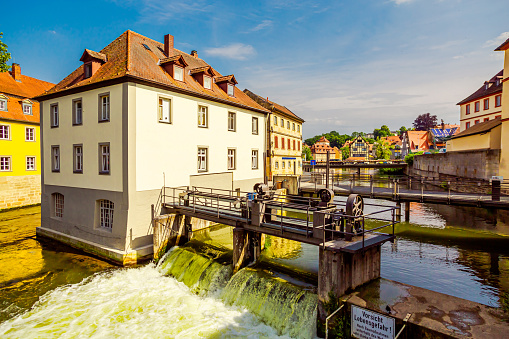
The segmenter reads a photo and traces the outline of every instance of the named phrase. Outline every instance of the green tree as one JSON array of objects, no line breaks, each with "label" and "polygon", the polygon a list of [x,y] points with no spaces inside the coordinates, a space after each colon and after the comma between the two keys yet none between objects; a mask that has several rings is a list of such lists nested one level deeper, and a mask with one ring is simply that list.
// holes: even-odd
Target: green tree
[{"label": "green tree", "polygon": [[408,130],[405,126],[401,126],[399,130],[399,135],[401,136]]},{"label": "green tree", "polygon": [[373,133],[374,135],[374,139],[376,140],[379,138],[390,136],[393,134],[391,132],[387,125],[382,125],[380,129],[374,129]]},{"label": "green tree", "polygon": [[377,159],[385,159],[387,160],[391,158],[391,153],[392,155],[391,149],[394,147],[388,143],[388,141],[378,138],[375,144],[376,149],[375,154],[375,155]]},{"label": "green tree", "polygon": [[437,116],[435,115],[431,115],[430,113],[426,113],[418,116],[413,123],[413,127],[414,127],[416,131],[429,131],[432,127],[437,125]]},{"label": "green tree", "polygon": [[341,148],[342,160],[346,160],[350,155],[350,148],[349,146],[345,146]]},{"label": "green tree", "polygon": [[5,72],[9,70],[11,68],[5,63],[11,58],[11,54],[7,52],[7,45],[3,42],[1,40],[3,36],[3,32],[0,32],[0,72]]},{"label": "green tree", "polygon": [[303,147],[302,150],[302,158],[306,161],[314,160],[313,159],[312,154],[310,148],[308,147]]}]

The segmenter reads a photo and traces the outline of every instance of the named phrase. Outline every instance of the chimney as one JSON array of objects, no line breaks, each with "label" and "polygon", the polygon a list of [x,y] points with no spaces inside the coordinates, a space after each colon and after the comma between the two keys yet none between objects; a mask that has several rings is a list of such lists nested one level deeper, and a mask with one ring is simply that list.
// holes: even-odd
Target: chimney
[{"label": "chimney", "polygon": [[172,35],[168,34],[164,36],[164,52],[168,58],[172,53],[174,48],[174,38]]},{"label": "chimney", "polygon": [[196,50],[192,50],[191,52],[191,56],[196,57],[194,58],[198,58],[198,54]]},{"label": "chimney", "polygon": [[13,63],[12,66],[11,73],[14,79],[17,81],[21,82],[21,74],[20,65],[16,63]]}]

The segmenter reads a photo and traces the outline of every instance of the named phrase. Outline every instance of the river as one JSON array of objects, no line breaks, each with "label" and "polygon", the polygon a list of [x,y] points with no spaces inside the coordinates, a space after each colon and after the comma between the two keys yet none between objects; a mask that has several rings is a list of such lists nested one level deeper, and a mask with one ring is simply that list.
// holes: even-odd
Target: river
[{"label": "river", "polygon": [[[282,309],[277,300],[264,312],[255,300],[256,291],[237,287],[235,300],[224,295],[225,286],[248,279],[251,275],[256,275],[256,286],[275,285],[285,295],[296,286],[307,294],[313,291],[313,279],[318,269],[318,251],[316,247],[267,236],[261,263],[251,271],[229,277],[217,288],[196,289],[196,270],[211,267],[211,263],[190,267],[186,273],[170,274],[171,269],[149,264],[128,269],[116,267],[106,262],[53,242],[42,242],[35,239],[35,227],[40,224],[40,207],[31,207],[0,213],[0,337],[13,338],[48,337],[52,338],[89,337],[205,337],[209,338],[230,337],[250,337],[299,336],[289,330],[285,324],[270,318],[271,309]],[[398,224],[396,231],[398,237],[394,244],[388,243],[382,246],[382,277],[498,307],[501,299],[506,301],[509,290],[509,215],[505,212],[494,213],[479,209],[412,203],[410,222]],[[231,228],[223,226],[196,233],[196,240],[210,244],[227,254],[231,244]],[[311,332],[305,319],[300,319],[307,337]]]}]

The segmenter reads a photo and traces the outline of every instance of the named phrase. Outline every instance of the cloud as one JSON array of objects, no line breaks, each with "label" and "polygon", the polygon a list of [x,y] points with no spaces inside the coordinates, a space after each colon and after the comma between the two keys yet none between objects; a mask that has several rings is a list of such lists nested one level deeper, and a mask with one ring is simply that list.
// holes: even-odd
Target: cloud
[{"label": "cloud", "polygon": [[271,20],[263,20],[261,23],[249,30],[245,33],[255,32],[259,31],[263,29],[270,28],[273,26],[273,21]]},{"label": "cloud", "polygon": [[224,58],[238,60],[245,60],[250,57],[256,54],[255,49],[251,45],[247,45],[240,43],[235,43],[225,46],[205,49],[205,54],[210,56],[214,56]]},{"label": "cloud", "polygon": [[504,32],[495,38],[491,40],[486,41],[483,47],[496,47],[500,46],[503,42],[509,38],[509,32]]},{"label": "cloud", "polygon": [[213,7],[212,5],[208,4],[206,0],[184,0],[178,1],[156,0],[143,0],[139,1],[131,0],[114,0],[115,3],[126,6],[135,7],[140,14],[140,21],[143,22],[156,23],[161,24],[166,22],[175,17],[183,17],[181,16],[188,13],[207,12],[212,11]]},{"label": "cloud", "polygon": [[396,3],[394,4],[399,5],[405,3],[409,3],[413,1],[414,0],[391,0],[389,1]]}]

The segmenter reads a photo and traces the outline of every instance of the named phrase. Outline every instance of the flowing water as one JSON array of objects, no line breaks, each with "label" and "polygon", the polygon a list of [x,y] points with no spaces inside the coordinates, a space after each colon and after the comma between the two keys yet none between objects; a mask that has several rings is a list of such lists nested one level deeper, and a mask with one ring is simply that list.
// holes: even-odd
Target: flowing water
[{"label": "flowing water", "polygon": [[[33,207],[0,213],[0,338],[148,337],[152,338],[181,337],[223,338],[228,337],[309,337],[315,334],[316,300],[316,277],[318,270],[318,251],[317,247],[274,237],[265,237],[262,259],[256,266],[245,268],[233,275],[231,268],[232,228],[220,225],[194,233],[194,241],[184,247],[174,248],[157,267],[153,264],[127,269],[117,267],[64,246],[35,239],[35,228],[40,222],[40,208]],[[396,229],[397,242],[382,245],[382,277],[498,307],[509,291],[509,212],[496,213],[480,209],[430,205],[416,203],[411,205],[411,221],[399,224]],[[365,201],[393,205],[389,201]],[[366,211],[375,210],[380,207],[367,206]]]}]

